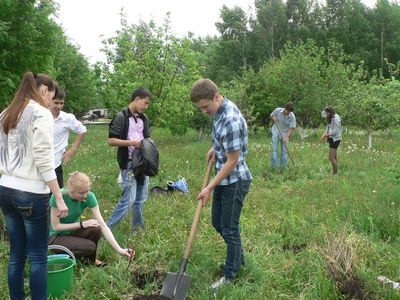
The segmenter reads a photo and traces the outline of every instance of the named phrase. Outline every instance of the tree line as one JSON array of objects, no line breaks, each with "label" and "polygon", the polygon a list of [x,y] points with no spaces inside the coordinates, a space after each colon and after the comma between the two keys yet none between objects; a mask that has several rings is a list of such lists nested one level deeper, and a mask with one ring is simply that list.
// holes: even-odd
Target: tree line
[{"label": "tree line", "polygon": [[94,74],[86,58],[79,52],[79,48],[71,43],[64,31],[54,20],[58,7],[56,2],[49,0],[38,1],[34,0],[0,0],[0,110],[4,109],[11,100],[13,95],[18,88],[21,77],[25,72],[30,71],[37,73],[45,73],[51,75],[67,93],[67,101],[66,105],[69,110],[79,113],[85,111],[97,103],[95,80]]},{"label": "tree line", "polygon": [[206,77],[215,81],[227,97],[236,102],[243,112],[252,131],[268,126],[268,116],[272,109],[291,101],[295,103],[295,112],[300,126],[304,128],[316,128],[324,121],[319,114],[325,105],[333,105],[338,109],[345,125],[356,125],[370,132],[398,125],[400,112],[400,4],[386,0],[378,0],[374,8],[368,8],[358,0],[329,0],[323,5],[313,0],[254,0],[254,12],[246,12],[240,7],[229,8],[224,5],[220,11],[220,21],[215,24],[220,36],[197,37],[191,33],[182,38],[171,33],[169,13],[162,24],[158,25],[153,21],[130,24],[121,10],[121,26],[114,36],[103,41],[107,61],[91,66],[52,18],[57,12],[57,3],[49,0],[28,0],[22,1],[0,0],[2,7],[0,11],[0,85],[0,104],[3,108],[15,89],[21,75],[27,70],[49,73],[66,89],[68,95],[67,104],[70,111],[79,113],[99,105],[118,111],[127,103],[130,93],[136,86],[143,85],[150,89],[155,97],[148,111],[154,125],[167,128],[175,134],[184,134],[190,127],[205,134],[209,131],[210,121],[207,116],[202,116],[190,103],[188,96],[191,85],[199,77]]},{"label": "tree line", "polygon": [[[246,13],[241,7],[235,7],[230,9],[225,6],[220,10],[221,21],[216,24],[221,36],[214,43],[209,39],[203,39],[205,47],[214,47],[213,54],[206,57],[209,75],[223,81],[229,80],[235,75],[239,75],[250,66],[257,71],[267,60],[281,57],[281,52],[289,42],[294,45],[312,39],[318,47],[327,48],[332,41],[340,44],[347,55],[347,62],[362,66],[370,73],[377,71],[386,77],[390,76],[390,63],[398,64],[400,57],[400,45],[399,41],[400,27],[400,7],[398,3],[385,0],[378,0],[374,8],[368,8],[359,0],[327,0],[325,5],[316,0],[254,0],[254,14]],[[221,67],[225,72],[217,71]]]}]

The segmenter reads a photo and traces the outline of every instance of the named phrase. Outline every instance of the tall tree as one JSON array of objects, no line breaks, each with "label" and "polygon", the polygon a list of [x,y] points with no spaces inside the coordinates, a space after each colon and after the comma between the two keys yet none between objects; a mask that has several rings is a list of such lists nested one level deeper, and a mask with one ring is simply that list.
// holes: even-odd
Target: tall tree
[{"label": "tall tree", "polygon": [[200,67],[196,59],[197,53],[192,50],[192,36],[181,39],[176,38],[170,32],[168,15],[163,26],[158,28],[152,20],[148,23],[142,22],[137,25],[129,25],[122,15],[121,27],[116,36],[105,41],[105,51],[107,55],[107,63],[101,64],[101,79],[103,87],[100,91],[108,106],[116,111],[127,105],[130,96],[133,90],[139,86],[145,86],[153,93],[154,97],[153,103],[147,111],[153,124],[170,129],[174,134],[184,134],[190,124],[190,118],[193,114],[193,110],[187,95],[191,85],[199,76]]},{"label": "tall tree", "polygon": [[400,82],[392,79],[385,80],[373,78],[369,83],[358,82],[354,84],[353,89],[348,91],[347,96],[343,97],[339,104],[342,112],[341,114],[347,124],[354,125],[367,131],[368,137],[368,147],[372,148],[372,135],[374,131],[390,128],[399,124],[400,118]]},{"label": "tall tree", "polygon": [[278,57],[280,51],[283,47],[286,41],[287,23],[287,18],[285,12],[285,5],[282,0],[255,0],[255,5],[257,20],[257,24],[259,27],[260,41],[262,41],[265,53],[264,54],[265,59]]},{"label": "tall tree", "polygon": [[27,71],[50,73],[54,71],[53,65],[54,41],[57,37],[58,31],[58,25],[48,17],[55,12],[55,7],[53,1],[49,0],[43,0],[39,1],[31,0],[20,1],[6,0],[0,0],[0,53],[1,57],[0,62],[0,106],[3,108],[9,100],[19,83],[20,77]]},{"label": "tall tree", "polygon": [[89,65],[85,58],[79,53],[79,49],[71,44],[62,29],[53,19],[57,12],[57,6],[52,0],[20,0],[16,1],[8,0],[0,0],[0,98],[0,109],[4,108],[16,89],[23,74],[28,71],[50,74],[67,92],[68,99],[66,108],[75,112],[81,112],[90,108],[92,104],[96,99],[94,83]]},{"label": "tall tree", "polygon": [[379,61],[379,64],[375,67],[380,68],[383,75],[388,76],[388,68],[385,62],[385,59],[393,63],[400,61],[400,4],[395,1],[391,3],[387,0],[379,0],[376,4],[373,17],[373,21],[376,44],[375,45],[379,54],[379,57],[375,57],[375,61]]},{"label": "tall tree", "polygon": [[245,13],[240,7],[236,6],[232,9],[227,8],[224,4],[220,14],[222,22],[217,22],[216,26],[221,35],[221,48],[225,50],[223,54],[229,54],[228,60],[229,59],[233,60],[233,69],[239,69],[240,67],[247,68],[247,62],[248,48],[249,46],[247,38],[248,32],[247,25],[248,27],[248,22],[247,17]]},{"label": "tall tree", "polygon": [[79,114],[94,108],[99,105],[102,105],[97,96],[96,91],[96,86],[94,77],[94,73],[85,57],[79,53],[79,49],[68,41],[64,35],[60,35],[57,41],[57,50],[55,53],[54,58],[55,77],[60,86],[64,88],[67,96],[65,110]]},{"label": "tall tree", "polygon": [[313,15],[312,13],[313,7],[313,2],[305,0],[288,0],[286,3],[286,15],[288,24],[287,33],[287,39],[293,43],[295,43],[300,40],[306,41],[308,39],[312,37],[312,29],[314,29],[313,23],[316,22],[312,19]]}]

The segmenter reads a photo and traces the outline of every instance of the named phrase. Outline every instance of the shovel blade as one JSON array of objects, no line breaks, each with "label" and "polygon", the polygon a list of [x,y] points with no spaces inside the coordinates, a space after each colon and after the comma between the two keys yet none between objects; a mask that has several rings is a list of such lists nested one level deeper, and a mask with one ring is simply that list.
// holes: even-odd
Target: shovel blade
[{"label": "shovel blade", "polygon": [[[191,275],[188,275],[184,273],[182,274],[180,279],[177,283],[178,277],[178,273],[174,273],[168,272],[165,278],[162,289],[161,294],[162,295],[171,299],[176,300],[184,300],[186,297],[192,277]],[[176,291],[174,296],[174,290]]]}]

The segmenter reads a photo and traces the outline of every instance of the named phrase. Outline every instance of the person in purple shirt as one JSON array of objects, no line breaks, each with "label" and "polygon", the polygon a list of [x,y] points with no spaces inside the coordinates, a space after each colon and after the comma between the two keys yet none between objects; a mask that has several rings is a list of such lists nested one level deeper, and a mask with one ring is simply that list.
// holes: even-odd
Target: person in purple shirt
[{"label": "person in purple shirt", "polygon": [[109,126],[109,134],[108,141],[109,145],[118,147],[117,156],[118,163],[121,170],[122,184],[123,189],[121,198],[115,207],[110,218],[106,223],[111,229],[117,225],[129,210],[132,207],[132,220],[133,232],[135,232],[140,228],[144,228],[143,207],[148,195],[148,186],[149,180],[148,176],[137,176],[133,172],[132,155],[140,145],[141,140],[150,137],[149,119],[144,113],[151,101],[152,95],[148,90],[143,87],[139,87],[132,94],[130,104],[124,109],[116,114]]}]

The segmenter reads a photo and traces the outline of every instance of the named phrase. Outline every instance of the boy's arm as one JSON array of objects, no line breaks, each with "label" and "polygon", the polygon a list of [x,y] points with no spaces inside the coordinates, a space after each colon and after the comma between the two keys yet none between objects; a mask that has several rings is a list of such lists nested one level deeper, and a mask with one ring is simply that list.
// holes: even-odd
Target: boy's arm
[{"label": "boy's arm", "polygon": [[211,191],[223,180],[230,174],[237,165],[240,155],[240,150],[237,150],[233,152],[228,152],[226,153],[227,157],[227,160],[223,167],[220,169],[218,173],[211,181],[200,193],[197,197],[198,200],[202,199],[203,203],[203,206],[205,206],[209,199],[211,194]]},{"label": "boy's arm", "polygon": [[289,139],[290,136],[294,130],[294,128],[289,128],[289,129],[286,136],[283,140],[284,143],[287,143]]},{"label": "boy's arm", "polygon": [[71,159],[81,143],[84,139],[86,135],[86,131],[85,133],[79,134],[77,135],[75,140],[73,144],[71,146],[64,154],[62,159],[64,164],[68,164]]},{"label": "boy's arm", "polygon": [[277,119],[278,108],[275,109],[275,111],[274,109],[270,115],[270,117],[274,122],[278,120]]},{"label": "boy's arm", "polygon": [[110,146],[125,147],[129,146],[133,146],[137,148],[141,148],[140,147],[141,140],[123,140],[116,138],[108,138],[108,143]]}]

